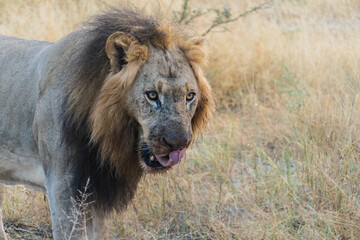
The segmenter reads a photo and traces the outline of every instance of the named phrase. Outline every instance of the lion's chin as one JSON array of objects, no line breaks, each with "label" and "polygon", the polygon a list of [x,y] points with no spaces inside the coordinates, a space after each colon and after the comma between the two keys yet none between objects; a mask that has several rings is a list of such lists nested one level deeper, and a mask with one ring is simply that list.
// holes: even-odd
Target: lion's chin
[{"label": "lion's chin", "polygon": [[160,174],[165,173],[172,168],[170,167],[160,167],[158,168],[150,167],[145,163],[143,159],[140,159],[139,162],[142,169],[144,173],[151,174]]}]

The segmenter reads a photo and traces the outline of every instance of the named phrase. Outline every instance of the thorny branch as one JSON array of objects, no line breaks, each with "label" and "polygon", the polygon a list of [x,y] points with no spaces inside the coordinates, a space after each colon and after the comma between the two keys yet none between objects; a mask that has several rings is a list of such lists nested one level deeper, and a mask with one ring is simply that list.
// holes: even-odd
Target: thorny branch
[{"label": "thorny branch", "polygon": [[243,17],[244,17],[259,10],[266,9],[270,7],[273,0],[266,2],[254,7],[253,8],[242,13],[238,15],[234,18],[229,18],[225,20],[217,21],[215,20],[211,26],[203,33],[202,32],[201,36],[205,36],[209,33],[210,33],[212,29],[221,25],[236,21],[240,18]]}]

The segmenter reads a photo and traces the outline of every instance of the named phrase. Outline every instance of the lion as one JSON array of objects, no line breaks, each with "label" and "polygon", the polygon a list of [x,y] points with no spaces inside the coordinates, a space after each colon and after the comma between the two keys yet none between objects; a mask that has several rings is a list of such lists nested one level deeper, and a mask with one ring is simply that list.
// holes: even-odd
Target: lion
[{"label": "lion", "polygon": [[[0,182],[4,184],[22,184],[48,194],[54,239],[106,239],[107,219],[111,212],[123,210],[133,197],[139,182],[145,174],[166,172],[180,162],[196,136],[204,130],[214,112],[214,100],[211,89],[202,71],[206,58],[205,40],[186,28],[162,17],[148,15],[132,6],[120,9],[114,8],[93,17],[80,28],[54,43],[16,38],[7,36],[0,36]],[[0,214],[0,239],[6,239]],[[0,191],[0,203],[4,196]]]}]

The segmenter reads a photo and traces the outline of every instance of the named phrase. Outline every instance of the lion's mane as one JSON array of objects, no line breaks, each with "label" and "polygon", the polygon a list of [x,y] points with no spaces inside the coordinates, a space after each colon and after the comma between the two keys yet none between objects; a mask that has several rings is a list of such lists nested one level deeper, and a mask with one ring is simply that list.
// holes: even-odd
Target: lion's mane
[{"label": "lion's mane", "polygon": [[[128,115],[123,99],[119,98],[119,93],[124,92],[131,84],[141,63],[147,59],[146,51],[148,44],[163,50],[178,48],[184,52],[196,76],[200,92],[199,103],[192,121],[194,135],[199,133],[206,125],[214,110],[214,104],[210,88],[201,70],[205,62],[205,50],[204,41],[196,37],[193,33],[162,17],[151,17],[132,7],[128,7],[124,9],[112,9],[96,16],[91,19],[80,29],[79,40],[79,48],[68,60],[69,71],[73,79],[67,87],[66,101],[63,107],[63,138],[68,150],[69,161],[74,165],[74,177],[71,183],[76,195],[83,190],[89,179],[90,183],[88,190],[91,194],[88,201],[95,201],[96,208],[105,212],[109,212],[113,209],[121,210],[132,198],[142,174],[142,170],[139,165],[137,151],[138,123]],[[109,36],[116,32],[122,32],[133,36],[137,41],[138,46],[126,52],[119,48],[120,55],[115,70],[105,53],[105,45]]]}]

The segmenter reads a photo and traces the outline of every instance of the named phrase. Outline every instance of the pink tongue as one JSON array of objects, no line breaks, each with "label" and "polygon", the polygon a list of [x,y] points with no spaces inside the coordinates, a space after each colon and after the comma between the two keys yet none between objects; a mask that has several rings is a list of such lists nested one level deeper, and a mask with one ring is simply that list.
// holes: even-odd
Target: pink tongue
[{"label": "pink tongue", "polygon": [[162,157],[156,156],[157,160],[159,161],[162,166],[167,167],[173,166],[179,163],[184,156],[186,151],[186,148],[184,148],[184,149],[171,152],[169,155],[169,159],[167,159],[164,157]]}]

